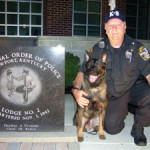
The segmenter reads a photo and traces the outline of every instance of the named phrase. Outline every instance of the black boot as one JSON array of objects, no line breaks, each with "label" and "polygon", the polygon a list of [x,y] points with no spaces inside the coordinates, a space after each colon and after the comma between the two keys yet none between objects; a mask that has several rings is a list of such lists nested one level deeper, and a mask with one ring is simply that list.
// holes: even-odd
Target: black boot
[{"label": "black boot", "polygon": [[136,145],[141,146],[146,146],[147,144],[147,140],[145,135],[144,134],[144,128],[136,121],[133,126],[132,129],[131,134],[134,138],[134,141]]}]

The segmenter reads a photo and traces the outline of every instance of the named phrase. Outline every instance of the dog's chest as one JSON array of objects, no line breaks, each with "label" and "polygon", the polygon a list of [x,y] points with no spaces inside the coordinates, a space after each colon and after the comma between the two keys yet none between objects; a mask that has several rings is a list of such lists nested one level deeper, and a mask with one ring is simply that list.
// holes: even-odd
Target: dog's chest
[{"label": "dog's chest", "polygon": [[96,86],[91,86],[89,82],[86,80],[84,80],[82,84],[82,87],[85,92],[89,93],[93,93],[102,92],[100,91],[105,90],[106,86],[105,85],[107,84],[103,83],[102,83]]},{"label": "dog's chest", "polygon": [[91,88],[86,90],[90,91],[88,92],[91,93],[98,93],[99,91],[99,89],[97,88]]},{"label": "dog's chest", "polygon": [[85,106],[84,112],[84,116],[87,118],[92,118],[98,116],[99,116],[99,115],[103,108],[103,103],[102,103],[99,101],[90,101],[89,105],[86,107]]},{"label": "dog's chest", "polygon": [[92,100],[96,101],[95,100],[99,99],[103,101],[106,97],[106,85],[107,84],[103,83],[97,86],[91,87],[93,86],[89,86],[91,85],[85,80],[82,85],[83,90],[88,94],[88,98],[89,96]]}]

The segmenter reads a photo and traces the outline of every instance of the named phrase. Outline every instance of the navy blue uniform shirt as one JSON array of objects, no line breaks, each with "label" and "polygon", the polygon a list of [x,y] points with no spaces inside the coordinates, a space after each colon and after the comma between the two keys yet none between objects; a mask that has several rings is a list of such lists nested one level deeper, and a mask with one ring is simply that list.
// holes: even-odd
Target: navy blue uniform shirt
[{"label": "navy blue uniform shirt", "polygon": [[[108,55],[107,72],[107,81],[106,79],[107,85],[107,90],[108,94],[112,96],[119,97],[123,95],[130,90],[130,89],[140,77],[145,77],[150,74],[150,56],[148,50],[139,42],[133,39],[127,35],[125,34],[124,40],[120,48],[113,48],[110,44],[108,38],[102,39],[105,43],[105,47],[103,49],[99,48],[99,43],[98,43],[92,48],[91,57],[92,57],[96,58],[101,56],[102,51],[106,51]],[[81,68],[81,72],[85,71],[84,70],[84,62]]]}]

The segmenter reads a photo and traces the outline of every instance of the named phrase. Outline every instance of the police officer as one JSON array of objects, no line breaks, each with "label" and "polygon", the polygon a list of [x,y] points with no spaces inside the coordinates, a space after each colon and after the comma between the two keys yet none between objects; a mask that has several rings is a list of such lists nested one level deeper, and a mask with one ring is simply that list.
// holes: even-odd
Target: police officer
[{"label": "police officer", "polygon": [[[108,55],[107,72],[107,90],[109,98],[109,102],[106,113],[104,125],[105,131],[111,134],[116,134],[120,132],[125,126],[124,121],[128,113],[128,104],[132,104],[132,105],[136,106],[134,117],[134,123],[130,134],[134,137],[134,142],[139,146],[144,146],[147,144],[147,140],[144,134],[144,127],[150,126],[150,60],[150,56],[148,50],[139,42],[133,39],[126,34],[126,23],[124,15],[118,10],[114,10],[109,12],[106,16],[105,21],[105,28],[107,37],[95,45],[91,50],[91,57],[100,57],[101,51],[106,51]],[[81,96],[88,94],[81,90],[80,89],[82,85],[83,78],[84,62],[81,69],[81,70],[78,74],[75,80],[74,86],[72,92],[79,106],[83,108],[83,107],[88,105],[89,100]]]}]

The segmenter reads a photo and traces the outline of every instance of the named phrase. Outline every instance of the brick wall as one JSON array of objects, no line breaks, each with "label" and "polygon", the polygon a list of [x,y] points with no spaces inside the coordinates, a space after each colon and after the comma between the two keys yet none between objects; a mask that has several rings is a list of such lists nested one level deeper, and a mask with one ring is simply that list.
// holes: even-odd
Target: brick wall
[{"label": "brick wall", "polygon": [[[55,36],[72,36],[72,1],[74,0],[43,0],[43,33],[44,35]],[[105,36],[104,24],[105,18],[106,13],[110,10],[110,6],[109,8],[108,3],[109,0],[103,0],[102,7],[103,10],[102,11],[103,16],[102,17],[102,35]],[[126,10],[126,0],[116,0],[116,8],[120,10],[125,14]]]},{"label": "brick wall", "polygon": [[124,15],[126,15],[126,0],[116,0],[116,5],[117,7],[115,8],[123,12]]},{"label": "brick wall", "polygon": [[43,31],[44,35],[57,36],[72,36],[72,0],[44,0],[43,3]]}]

